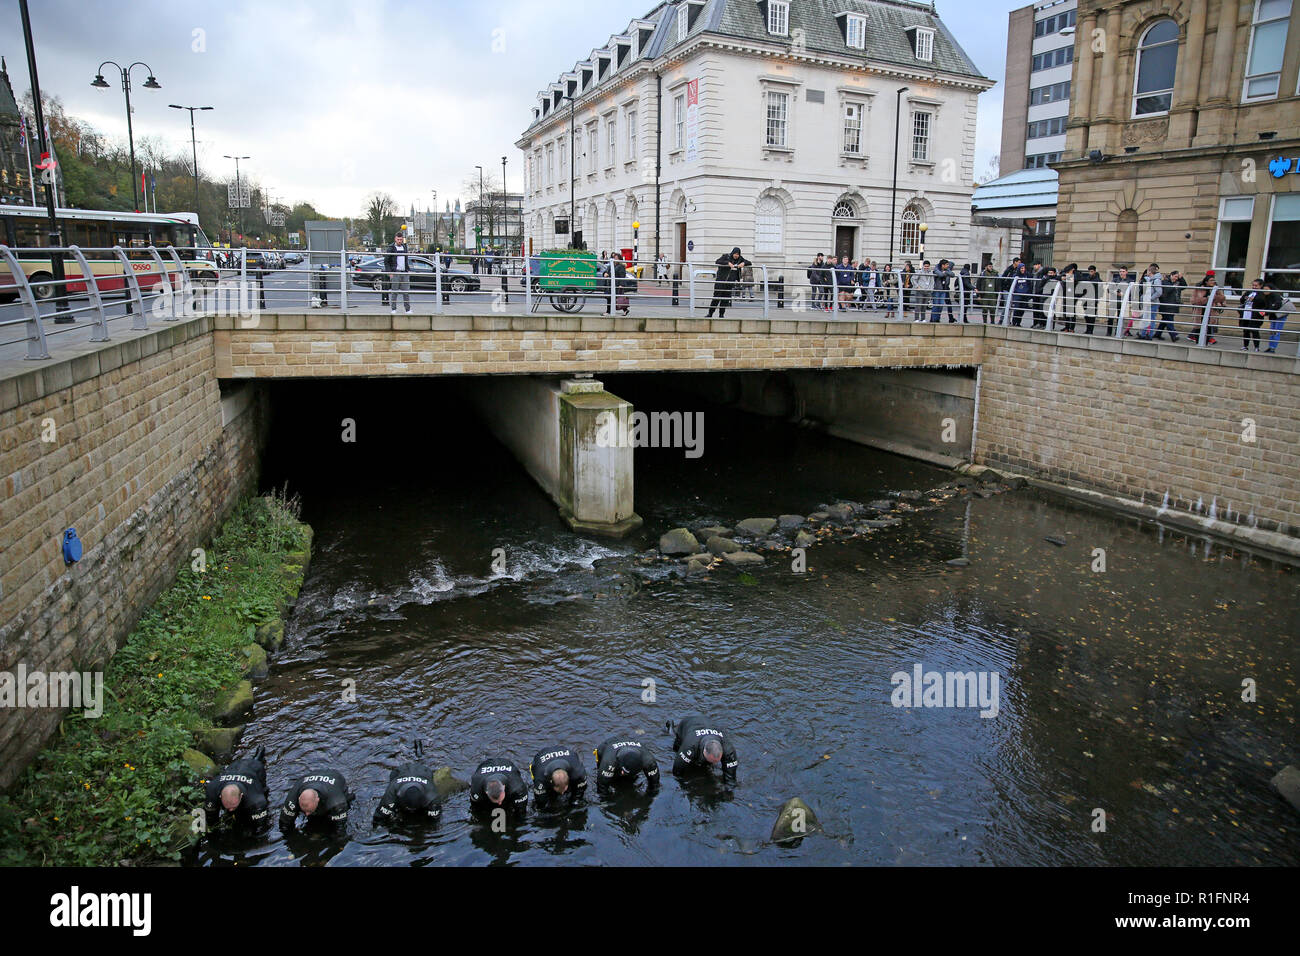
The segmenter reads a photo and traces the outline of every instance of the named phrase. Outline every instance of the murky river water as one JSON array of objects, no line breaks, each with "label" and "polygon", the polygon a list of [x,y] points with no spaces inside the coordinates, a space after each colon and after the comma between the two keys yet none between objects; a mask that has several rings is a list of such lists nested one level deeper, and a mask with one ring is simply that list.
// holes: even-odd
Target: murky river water
[{"label": "murky river water", "polygon": [[[1267,781],[1297,755],[1295,710],[1300,599],[1295,569],[1021,491],[920,502],[899,527],[828,541],[809,550],[807,574],[792,573],[787,555],[743,575],[729,569],[685,581],[662,566],[599,559],[641,553],[675,525],[812,511],[821,503],[941,487],[950,473],[779,423],[708,408],[705,455],[694,461],[673,450],[637,450],[636,500],[646,533],[623,543],[601,543],[569,533],[549,500],[492,437],[456,417],[457,393],[447,384],[290,385],[275,393],[276,426],[265,478],[298,489],[317,538],[306,586],[240,749],[267,746],[272,800],[281,802],[290,777],[322,765],[342,770],[358,796],[345,838],[223,840],[200,853],[201,864],[746,864],[1300,864],[1300,822]],[[712,715],[735,737],[741,764],[736,788],[666,778],[658,795],[596,800],[557,819],[529,818],[502,835],[470,820],[465,794],[454,796],[437,827],[392,832],[369,825],[389,770],[421,736],[430,761],[466,777],[483,756],[507,754],[524,765],[541,746],[564,742],[588,753],[609,734],[635,733],[654,747],[666,772],[672,763],[665,721],[696,711]],[[995,718],[969,708],[902,708],[891,705],[891,674],[923,670],[997,672],[1001,687]],[[794,795],[810,803],[826,831],[791,847],[766,843],[780,805]],[[607,379],[608,387],[646,409],[700,407],[648,380]],[[341,418],[357,420],[357,444],[339,441]],[[505,573],[491,570],[494,548],[505,549]],[[1244,679],[1256,681],[1257,701],[1242,702]],[[1094,572],[1095,548],[1105,549],[1106,571]],[[654,680],[655,703],[643,701],[644,679]]]}]

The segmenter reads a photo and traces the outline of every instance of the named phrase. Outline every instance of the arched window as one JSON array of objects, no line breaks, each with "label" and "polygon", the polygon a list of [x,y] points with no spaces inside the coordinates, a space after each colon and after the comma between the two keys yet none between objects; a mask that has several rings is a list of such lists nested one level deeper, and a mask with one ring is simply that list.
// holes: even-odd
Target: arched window
[{"label": "arched window", "polygon": [[756,206],[754,251],[758,253],[781,253],[782,247],[784,210],[780,201],[771,195],[760,198]]},{"label": "arched window", "polygon": [[832,214],[834,218],[845,218],[850,219],[857,218],[857,213],[855,208],[851,202],[846,200],[840,202],[835,206]]},{"label": "arched window", "polygon": [[1142,36],[1138,45],[1133,108],[1133,117],[1164,114],[1168,112],[1171,106],[1177,62],[1179,35],[1177,24],[1172,20],[1161,20],[1149,27]]},{"label": "arched window", "polygon": [[919,227],[921,220],[920,213],[915,205],[909,204],[903,211],[901,221],[901,243],[900,250],[903,255],[917,255],[919,251],[920,231]]},{"label": "arched window", "polygon": [[1124,210],[1118,215],[1116,227],[1115,264],[1128,266],[1132,270],[1136,265],[1136,254],[1139,217],[1136,211],[1130,208]]}]

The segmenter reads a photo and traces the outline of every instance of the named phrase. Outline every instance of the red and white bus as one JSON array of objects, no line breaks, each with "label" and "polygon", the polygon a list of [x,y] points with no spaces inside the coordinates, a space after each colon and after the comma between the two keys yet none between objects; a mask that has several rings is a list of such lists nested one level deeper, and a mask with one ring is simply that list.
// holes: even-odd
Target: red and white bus
[{"label": "red and white bus", "polygon": [[[123,248],[143,290],[157,285],[164,279],[147,247],[175,247],[193,281],[216,283],[219,276],[215,264],[201,252],[211,246],[194,213],[148,214],[102,210],[56,209],[63,246],[75,245],[82,249],[101,292],[125,291],[123,264],[112,251],[102,251],[118,245]],[[48,247],[48,213],[43,207],[0,205],[0,243],[23,252],[14,254],[32,282],[45,282],[53,278],[50,257],[31,253],[31,249]],[[88,291],[81,268],[73,256],[63,256],[68,295],[84,295]],[[0,259],[0,302],[11,301],[17,297],[8,263]],[[33,291],[39,299],[48,299],[56,293],[53,285],[37,285]],[[174,263],[168,253],[162,256],[169,282],[176,284]]]}]

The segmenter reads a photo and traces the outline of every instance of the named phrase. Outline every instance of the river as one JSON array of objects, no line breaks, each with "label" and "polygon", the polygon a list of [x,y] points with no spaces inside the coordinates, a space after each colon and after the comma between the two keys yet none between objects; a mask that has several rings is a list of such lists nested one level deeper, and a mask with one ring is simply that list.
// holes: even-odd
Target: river
[{"label": "river", "polygon": [[[272,800],[278,805],[291,778],[319,766],[340,769],[358,795],[346,835],[215,839],[191,861],[206,865],[664,864],[669,865],[1297,865],[1299,821],[1267,780],[1296,756],[1297,569],[1024,489],[984,497],[966,492],[923,496],[901,525],[862,536],[831,535],[807,552],[808,571],[795,573],[787,552],[744,574],[728,568],[688,580],[670,563],[635,563],[669,527],[814,511],[819,504],[941,489],[953,474],[787,424],[699,404],[654,377],[606,378],[607,387],[644,410],[705,409],[705,454],[695,460],[674,449],[637,450],[636,503],[646,527],[622,543],[583,538],[566,529],[549,500],[501,446],[464,414],[454,383],[334,382],[278,385],[263,484],[296,490],[317,536],[307,580],[239,751],[267,746]],[[558,817],[529,816],[502,834],[470,819],[466,794],[454,796],[435,827],[374,829],[369,822],[390,770],[423,738],[428,761],[466,778],[482,757],[506,755],[525,765],[541,747],[568,743],[586,754],[611,734],[635,734],[655,750],[665,777],[660,793],[595,799]],[[732,735],[740,756],[738,785],[673,780],[666,722],[696,712],[710,715]],[[998,707],[894,707],[894,674],[927,671],[998,674]],[[791,846],[767,842],[781,804],[794,795],[811,805],[824,829]],[[357,442],[341,442],[342,419],[355,419]],[[1245,680],[1254,681],[1256,700],[1242,700]]]}]

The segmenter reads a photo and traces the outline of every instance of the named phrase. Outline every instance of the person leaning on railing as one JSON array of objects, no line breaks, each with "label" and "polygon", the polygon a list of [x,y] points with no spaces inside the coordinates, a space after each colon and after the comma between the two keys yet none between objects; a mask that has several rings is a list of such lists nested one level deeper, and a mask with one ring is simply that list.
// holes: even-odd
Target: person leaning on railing
[{"label": "person leaning on railing", "polygon": [[997,313],[998,295],[1002,280],[994,266],[990,263],[984,269],[976,281],[977,295],[976,302],[984,324],[997,321]]},{"label": "person leaning on railing", "polygon": [[1251,289],[1243,293],[1240,304],[1241,314],[1239,322],[1242,331],[1243,343],[1241,351],[1249,351],[1252,341],[1256,352],[1260,351],[1259,329],[1262,324],[1262,319],[1266,314],[1265,305],[1267,301],[1266,294],[1263,290],[1261,280],[1257,279],[1252,281]]},{"label": "person leaning on railing", "polygon": [[1269,353],[1275,353],[1280,342],[1285,323],[1285,299],[1272,282],[1264,282],[1263,287],[1267,298],[1263,308],[1266,310],[1271,332],[1268,349],[1263,350]]},{"label": "person leaning on railing", "polygon": [[[1224,290],[1218,286],[1215,272],[1211,270],[1206,272],[1202,280],[1191,291],[1189,302],[1195,308],[1201,310],[1199,314],[1203,315],[1207,302],[1210,306],[1208,320],[1206,324],[1206,345],[1214,345],[1217,341],[1218,324],[1223,315],[1227,305]],[[1199,337],[1193,336],[1193,342]]]}]

